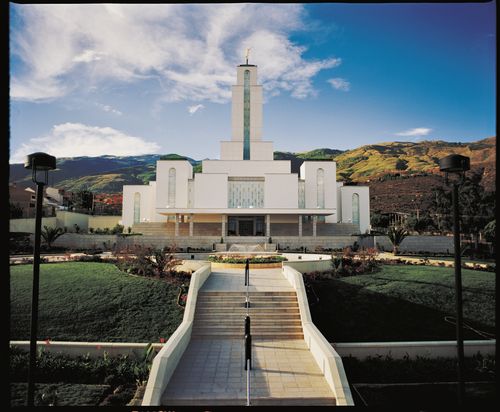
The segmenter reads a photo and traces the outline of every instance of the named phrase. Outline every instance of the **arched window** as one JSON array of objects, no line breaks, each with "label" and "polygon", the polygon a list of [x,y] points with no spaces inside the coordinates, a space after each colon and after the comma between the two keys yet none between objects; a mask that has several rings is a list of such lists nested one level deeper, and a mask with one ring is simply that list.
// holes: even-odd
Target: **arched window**
[{"label": "arched window", "polygon": [[352,196],[352,223],[358,225],[359,225],[360,221],[360,215],[359,198],[359,194],[355,193]]},{"label": "arched window", "polygon": [[319,208],[323,208],[325,207],[325,203],[324,182],[324,170],[320,167],[317,171],[317,207]]},{"label": "arched window", "polygon": [[136,192],[134,195],[134,218],[133,220],[134,224],[140,222],[140,204],[141,196],[139,192]]},{"label": "arched window", "polygon": [[176,187],[176,169],[174,168],[170,168],[169,171],[168,192],[168,203],[169,207],[175,207]]}]

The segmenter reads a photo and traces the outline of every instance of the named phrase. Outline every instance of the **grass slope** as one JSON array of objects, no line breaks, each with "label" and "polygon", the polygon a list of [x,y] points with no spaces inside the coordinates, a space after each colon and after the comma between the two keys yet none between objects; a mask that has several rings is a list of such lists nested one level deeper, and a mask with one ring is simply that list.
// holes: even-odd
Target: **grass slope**
[{"label": "grass slope", "polygon": [[[455,316],[454,272],[452,268],[413,266],[384,265],[380,272],[369,275],[362,275],[321,282],[315,285],[315,290],[321,302],[311,307],[311,313],[315,324],[330,342],[440,340],[455,340],[455,325],[444,321],[444,316]],[[463,288],[464,320],[477,329],[491,333],[495,331],[495,273],[462,270]],[[477,334],[465,328],[464,335],[465,339],[482,339]]]},{"label": "grass slope", "polygon": [[[182,321],[183,310],[176,305],[177,288],[159,280],[125,275],[112,264],[87,262],[67,262],[69,263],[42,264],[40,270],[39,314],[38,339],[46,339],[68,341],[112,341],[135,342],[158,342],[160,337],[168,338]],[[32,272],[32,265],[11,266],[11,340],[29,340],[31,301]]]}]

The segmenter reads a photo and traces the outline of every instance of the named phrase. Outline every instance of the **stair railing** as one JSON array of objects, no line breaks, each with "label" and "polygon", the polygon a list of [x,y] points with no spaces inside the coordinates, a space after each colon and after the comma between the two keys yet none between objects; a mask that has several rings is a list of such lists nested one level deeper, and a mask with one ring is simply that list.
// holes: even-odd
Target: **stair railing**
[{"label": "stair railing", "polygon": [[252,369],[251,362],[251,344],[250,321],[250,317],[247,315],[245,318],[245,365],[247,385],[246,386],[246,406],[250,406],[250,399],[251,395],[250,388],[250,370]]}]

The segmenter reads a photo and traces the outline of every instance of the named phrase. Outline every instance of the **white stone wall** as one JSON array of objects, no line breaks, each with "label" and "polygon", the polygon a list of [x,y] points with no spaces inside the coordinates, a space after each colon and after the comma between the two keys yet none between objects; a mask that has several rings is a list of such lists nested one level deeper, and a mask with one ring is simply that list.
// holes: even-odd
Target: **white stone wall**
[{"label": "white stone wall", "polygon": [[296,174],[265,174],[264,205],[265,208],[298,208],[298,180]]},{"label": "white stone wall", "polygon": [[272,161],[274,156],[273,147],[273,143],[269,141],[251,141],[250,146],[250,160],[267,161]]},{"label": "white stone wall", "polygon": [[202,209],[205,208],[227,208],[228,204],[228,195],[227,174],[204,174],[197,174],[194,183],[194,207]]},{"label": "white stone wall", "polygon": [[157,221],[155,209],[155,185],[153,181],[148,185],[123,185],[123,192],[122,223],[125,228],[130,227],[134,224],[134,197],[135,193],[140,193],[140,221]]},{"label": "white stone wall", "polygon": [[[300,168],[300,178],[305,181],[305,208],[316,209],[318,205],[317,202],[317,173],[318,169],[324,169],[324,176],[325,208],[335,209],[337,205],[336,178],[336,162],[316,161],[304,161]],[[327,222],[332,223],[336,223],[336,217],[333,216],[328,218]]]},{"label": "white stone wall", "polygon": [[[267,173],[291,173],[291,163],[289,160],[277,161],[267,161],[249,160],[245,161],[203,160],[202,164],[203,174],[208,173],[226,173],[230,176],[238,177],[239,176],[263,177]],[[199,174],[195,176],[198,178]]]},{"label": "white stone wall", "polygon": [[[221,160],[241,160],[243,155],[243,141],[221,141],[221,154],[220,156]],[[203,173],[205,170],[203,167]]]},{"label": "white stone wall", "polygon": [[352,199],[354,193],[359,194],[360,223],[360,232],[363,233],[370,230],[370,210],[369,187],[365,186],[343,186],[340,188],[341,198],[341,221],[344,223],[352,223],[353,214]]},{"label": "white stone wall", "polygon": [[159,160],[157,164],[156,193],[156,208],[165,208],[169,203],[168,199],[169,171],[173,167],[176,171],[175,208],[187,208],[189,195],[188,192],[188,180],[193,178],[192,166],[188,161],[178,160]]}]

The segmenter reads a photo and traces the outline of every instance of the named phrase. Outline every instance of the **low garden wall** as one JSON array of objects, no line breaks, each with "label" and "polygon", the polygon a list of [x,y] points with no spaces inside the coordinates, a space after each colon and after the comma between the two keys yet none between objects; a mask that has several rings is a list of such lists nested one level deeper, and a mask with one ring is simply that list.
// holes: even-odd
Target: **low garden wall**
[{"label": "low garden wall", "polygon": [[[378,342],[332,343],[332,345],[339,354],[343,357],[351,356],[359,359],[363,359],[368,357],[389,356],[394,359],[401,359],[405,357],[414,358],[418,357],[433,358],[443,357],[448,358],[456,357],[457,351],[457,346],[456,341],[418,341],[416,342]],[[495,355],[496,351],[496,340],[470,340],[464,342],[464,356],[472,356],[479,353],[483,355]]]},{"label": "low garden wall", "polygon": [[324,375],[326,380],[333,392],[336,400],[336,405],[354,405],[349,383],[342,363],[342,359],[313,323],[308,304],[307,296],[301,273],[289,266],[283,264],[283,273],[293,287],[296,291],[304,337],[304,340]]},{"label": "low garden wall", "polygon": [[[411,253],[433,253],[454,254],[453,236],[431,236],[423,235],[421,236],[406,236],[399,247],[400,253],[410,252]],[[393,247],[391,242],[387,236],[373,236],[368,237],[363,237],[359,243],[363,247],[373,247],[383,251],[392,251]]]},{"label": "low garden wall", "polygon": [[211,273],[211,264],[207,263],[195,272],[192,275],[182,323],[176,330],[154,359],[145,392],[142,404],[144,406],[157,406],[161,404],[161,398],[166,387],[190,341],[194,318],[198,292]]},{"label": "low garden wall", "polygon": [[[10,219],[9,224],[10,232],[14,232],[35,233],[35,218],[21,218],[19,219]],[[44,225],[51,228],[57,227],[57,217],[42,217],[42,229]]]}]

